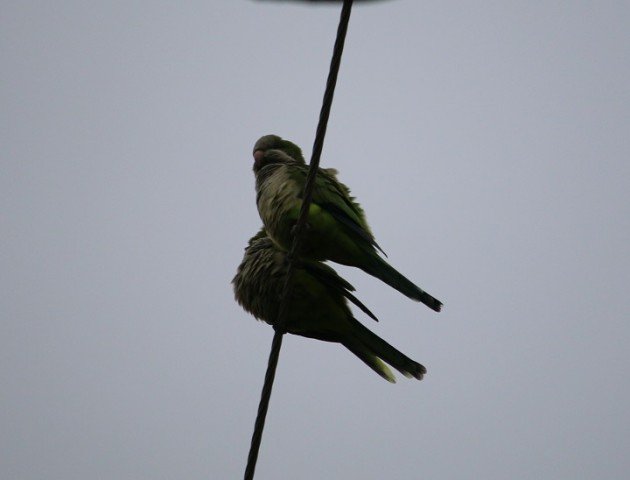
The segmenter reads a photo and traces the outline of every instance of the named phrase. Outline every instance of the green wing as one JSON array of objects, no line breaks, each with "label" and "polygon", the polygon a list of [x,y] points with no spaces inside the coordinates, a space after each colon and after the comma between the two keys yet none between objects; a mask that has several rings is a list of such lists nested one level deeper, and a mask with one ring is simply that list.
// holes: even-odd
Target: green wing
[{"label": "green wing", "polygon": [[[359,242],[365,242],[381,251],[385,255],[385,253],[375,240],[366,221],[364,211],[351,195],[349,188],[337,180],[335,169],[319,169],[315,181],[312,198],[312,202],[330,214],[349,231],[352,237]],[[308,166],[296,165],[290,170],[294,180],[301,185],[305,184],[308,171]]]}]

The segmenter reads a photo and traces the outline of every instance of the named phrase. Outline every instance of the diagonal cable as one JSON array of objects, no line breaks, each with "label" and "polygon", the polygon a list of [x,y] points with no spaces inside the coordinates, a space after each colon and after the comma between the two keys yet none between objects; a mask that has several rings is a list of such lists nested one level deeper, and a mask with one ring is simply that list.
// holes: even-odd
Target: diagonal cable
[{"label": "diagonal cable", "polygon": [[308,175],[306,180],[300,214],[294,230],[294,237],[291,249],[288,254],[288,265],[277,319],[263,387],[252,437],[244,479],[249,480],[253,479],[272,388],[287,320],[287,300],[292,292],[292,279],[294,271],[294,260],[298,254],[302,235],[307,220],[308,212],[312,199],[312,193],[319,164],[331,108],[352,6],[353,0],[344,0],[343,4],[327,81],[314,142]]}]

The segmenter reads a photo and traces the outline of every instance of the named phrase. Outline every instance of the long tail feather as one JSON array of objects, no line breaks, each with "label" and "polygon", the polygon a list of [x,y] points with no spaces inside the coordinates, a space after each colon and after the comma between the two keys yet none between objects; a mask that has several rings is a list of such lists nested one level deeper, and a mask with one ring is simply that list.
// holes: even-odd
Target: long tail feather
[{"label": "long tail feather", "polygon": [[352,319],[353,326],[352,331],[353,335],[348,339],[344,339],[343,344],[382,376],[390,381],[385,375],[366,360],[364,356],[377,357],[393,367],[407,377],[412,377],[421,380],[426,372],[426,368],[408,357],[357,321],[358,320]]},{"label": "long tail feather", "polygon": [[378,278],[411,299],[421,302],[434,311],[439,312],[443,304],[431,295],[421,289],[395,269],[381,258],[375,255],[370,258],[372,260],[361,267],[365,272]]},{"label": "long tail feather", "polygon": [[377,317],[357,298],[352,294],[348,291],[344,291],[343,293],[349,301],[351,301],[353,304],[359,308],[371,318],[377,322],[379,321]]},{"label": "long tail feather", "polygon": [[379,375],[391,383],[395,383],[396,381],[395,376],[384,362],[376,356],[368,351],[361,343],[354,340],[348,340],[343,342],[343,345]]}]

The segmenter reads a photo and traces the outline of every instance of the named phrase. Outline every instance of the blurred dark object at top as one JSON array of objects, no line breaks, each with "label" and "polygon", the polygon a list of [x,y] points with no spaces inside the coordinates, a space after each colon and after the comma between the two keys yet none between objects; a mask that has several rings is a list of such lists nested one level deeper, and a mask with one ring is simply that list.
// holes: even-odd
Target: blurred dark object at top
[{"label": "blurred dark object at top", "polygon": [[[345,0],[256,0],[259,1],[264,1],[285,2],[289,2],[310,3],[343,3]],[[354,3],[372,3],[380,1],[386,1],[384,0],[354,0]]]}]

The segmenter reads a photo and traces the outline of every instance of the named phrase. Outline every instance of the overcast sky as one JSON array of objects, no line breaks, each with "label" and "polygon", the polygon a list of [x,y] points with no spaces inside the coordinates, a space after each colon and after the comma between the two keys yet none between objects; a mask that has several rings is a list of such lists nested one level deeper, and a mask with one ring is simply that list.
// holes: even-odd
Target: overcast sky
[{"label": "overcast sky", "polygon": [[[402,0],[354,6],[321,166],[337,168],[364,207],[377,239],[395,266],[446,304],[438,315],[354,268],[337,268],[382,322],[376,324],[357,311],[358,319],[429,370],[422,383],[401,377],[392,386],[340,346],[292,336],[285,337],[257,469],[256,479],[623,479],[630,470],[630,292],[630,5],[626,2],[440,2]],[[234,479],[243,474],[273,331],[240,309],[229,285],[248,239],[258,228],[251,151],[257,137],[272,132],[294,141],[310,153],[339,15],[339,6],[244,1],[24,2],[3,2],[0,17],[0,156],[0,477],[10,480]]]}]

